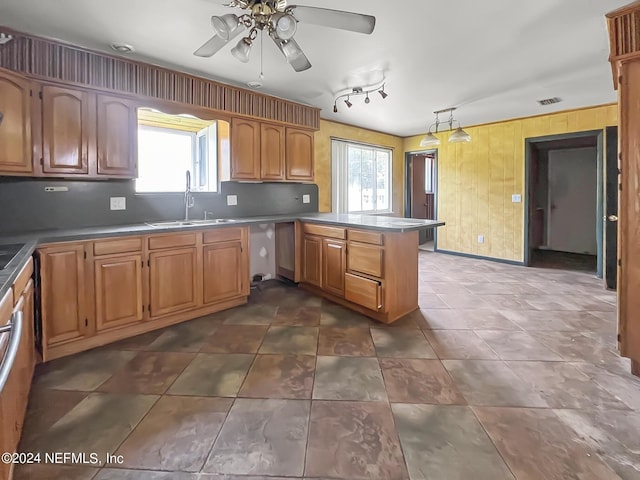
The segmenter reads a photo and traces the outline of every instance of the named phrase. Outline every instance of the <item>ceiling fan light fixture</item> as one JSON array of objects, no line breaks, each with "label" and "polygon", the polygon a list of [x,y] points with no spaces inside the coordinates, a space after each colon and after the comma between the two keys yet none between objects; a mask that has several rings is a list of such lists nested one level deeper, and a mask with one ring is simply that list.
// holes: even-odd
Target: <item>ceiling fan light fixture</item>
[{"label": "ceiling fan light fixture", "polygon": [[288,40],[292,38],[295,34],[297,30],[297,22],[293,15],[286,13],[280,13],[273,15],[273,22],[276,34],[281,40]]},{"label": "ceiling fan light fixture", "polygon": [[470,142],[471,140],[471,136],[465,131],[460,127],[458,127],[452,134],[449,138],[448,142],[453,143],[457,143]]},{"label": "ceiling fan light fixture", "polygon": [[433,134],[432,132],[428,132],[421,140],[420,145],[422,147],[432,146],[436,146],[440,144],[440,139]]},{"label": "ceiling fan light fixture", "polygon": [[232,55],[238,60],[244,63],[248,63],[252,44],[252,41],[250,37],[244,37],[239,41],[235,47],[231,49]]},{"label": "ceiling fan light fixture", "polygon": [[234,14],[228,14],[221,16],[211,16],[211,24],[215,33],[224,40],[229,40],[233,33],[238,27],[240,22],[238,16]]}]

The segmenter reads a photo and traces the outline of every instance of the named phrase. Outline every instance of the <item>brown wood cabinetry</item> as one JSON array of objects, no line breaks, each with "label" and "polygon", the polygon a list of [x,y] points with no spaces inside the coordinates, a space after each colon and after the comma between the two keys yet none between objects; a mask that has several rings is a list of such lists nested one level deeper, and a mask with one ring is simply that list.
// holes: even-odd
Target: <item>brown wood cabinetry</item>
[{"label": "brown wood cabinetry", "polygon": [[93,147],[92,142],[95,136],[95,96],[86,91],[46,85],[42,88],[42,119],[43,131],[42,170],[44,174],[59,174],[64,175],[89,173],[89,154]]},{"label": "brown wood cabinetry", "polygon": [[150,304],[149,313],[152,318],[191,309],[198,306],[197,291],[197,251],[195,247],[150,252],[149,256]]},{"label": "brown wood cabinetry", "polygon": [[262,123],[260,127],[261,131],[260,147],[261,149],[261,178],[264,180],[284,180],[285,176],[285,127],[278,125]]},{"label": "brown wood cabinetry", "polygon": [[314,285],[318,287],[322,287],[322,238],[310,235],[304,235],[302,249],[303,253],[302,268],[302,281],[309,284]]},{"label": "brown wood cabinetry", "polygon": [[243,284],[245,270],[243,267],[243,250],[241,241],[235,241],[231,242],[222,242],[204,246],[203,251],[203,300],[204,304],[209,304],[214,303],[243,295]]},{"label": "brown wood cabinetry", "polygon": [[139,322],[143,320],[143,278],[142,274],[143,264],[142,254],[134,254],[130,255],[118,255],[94,259],[94,274],[96,318],[96,328],[98,332],[108,329]]},{"label": "brown wood cabinetry", "polygon": [[47,247],[39,250],[40,260],[41,295],[41,310],[43,345],[43,355],[46,359],[46,351],[50,346],[60,343],[79,339],[87,333],[88,321],[86,303],[85,246],[81,243]]},{"label": "brown wood cabinetry", "polygon": [[134,102],[118,97],[109,96],[98,94],[97,99],[97,175],[104,175],[114,177],[137,178],[137,106]]},{"label": "brown wood cabinetry", "polygon": [[288,127],[286,129],[286,179],[294,181],[314,181],[314,131]]},{"label": "brown wood cabinetry", "polygon": [[7,173],[28,175],[33,173],[32,123],[31,115],[33,87],[30,81],[19,75],[0,69],[0,113],[2,117],[0,124],[0,174]]},{"label": "brown wood cabinetry", "polygon": [[343,296],[345,289],[346,255],[346,241],[323,238],[322,243],[323,250],[322,255],[323,270],[322,285],[323,289],[335,295]]},{"label": "brown wood cabinetry", "polygon": [[260,179],[260,153],[261,155],[260,142],[261,136],[260,123],[257,121],[238,118],[233,118],[231,122],[231,180],[255,180]]}]

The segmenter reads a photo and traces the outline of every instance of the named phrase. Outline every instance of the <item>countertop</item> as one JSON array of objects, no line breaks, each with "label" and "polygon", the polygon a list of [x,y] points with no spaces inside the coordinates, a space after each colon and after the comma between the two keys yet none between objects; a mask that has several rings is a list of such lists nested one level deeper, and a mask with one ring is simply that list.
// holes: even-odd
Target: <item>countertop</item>
[{"label": "countertop", "polygon": [[297,220],[364,229],[371,230],[393,232],[406,232],[443,226],[444,222],[433,220],[427,220],[369,215],[322,213],[316,214],[301,214],[266,216],[232,219],[235,221],[216,224],[183,225],[154,227],[147,223],[129,225],[38,231],[15,235],[0,237],[0,245],[14,243],[24,243],[23,247],[16,256],[4,269],[0,270],[0,299],[10,289],[17,275],[28,259],[39,245],[49,243],[69,241],[81,241],[113,236],[148,235],[148,234],[216,228],[222,228],[243,225],[291,222]]}]

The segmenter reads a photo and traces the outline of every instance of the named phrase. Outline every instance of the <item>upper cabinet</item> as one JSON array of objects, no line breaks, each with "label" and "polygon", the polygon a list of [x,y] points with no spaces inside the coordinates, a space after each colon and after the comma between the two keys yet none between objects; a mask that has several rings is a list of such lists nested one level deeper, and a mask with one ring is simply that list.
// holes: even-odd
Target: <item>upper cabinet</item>
[{"label": "upper cabinet", "polygon": [[29,175],[33,174],[32,123],[31,112],[33,88],[31,82],[21,76],[0,69],[0,172],[6,172],[13,175]]},{"label": "upper cabinet", "polygon": [[314,131],[287,127],[280,125],[238,118],[233,118],[231,124],[231,168],[229,180],[250,180],[312,182],[314,178],[313,164],[314,160]]},{"label": "upper cabinet", "polygon": [[102,95],[97,95],[97,175],[101,175],[116,177],[135,178],[137,174],[137,105],[132,101],[117,97]]},{"label": "upper cabinet", "polygon": [[49,86],[44,86],[42,90],[42,123],[43,127],[42,168],[44,174],[89,174],[89,159],[91,144],[95,134],[94,124],[95,116],[94,110],[95,96],[85,91]]},{"label": "upper cabinet", "polygon": [[297,181],[310,182],[314,180],[314,132],[307,130],[287,127],[286,132],[286,180]]}]

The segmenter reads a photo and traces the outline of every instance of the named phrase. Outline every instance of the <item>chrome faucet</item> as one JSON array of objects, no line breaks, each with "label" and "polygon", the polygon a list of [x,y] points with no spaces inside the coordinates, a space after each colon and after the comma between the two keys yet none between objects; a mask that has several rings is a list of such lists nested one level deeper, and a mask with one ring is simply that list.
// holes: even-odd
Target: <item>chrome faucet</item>
[{"label": "chrome faucet", "polygon": [[184,222],[189,221],[189,209],[194,206],[194,199],[191,193],[191,175],[189,169],[186,172],[186,186],[184,199],[185,209],[185,215]]}]

